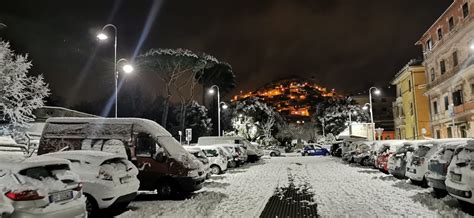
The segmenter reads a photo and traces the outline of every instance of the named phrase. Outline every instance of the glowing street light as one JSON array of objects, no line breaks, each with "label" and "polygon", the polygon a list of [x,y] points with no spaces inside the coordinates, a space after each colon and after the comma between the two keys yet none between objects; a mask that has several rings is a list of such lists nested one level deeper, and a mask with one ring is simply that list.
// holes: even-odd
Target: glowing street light
[{"label": "glowing street light", "polygon": [[123,72],[127,73],[128,74],[132,73],[134,71],[134,67],[133,66],[129,64],[125,64],[122,68]]},{"label": "glowing street light", "polygon": [[375,137],[375,124],[373,119],[373,115],[372,96],[372,90],[376,96],[381,94],[381,91],[376,87],[370,87],[369,90],[369,109],[371,121],[371,123],[373,126],[373,140],[375,140],[374,135]]},{"label": "glowing street light", "polygon": [[108,37],[104,32],[103,34],[102,32],[98,34],[97,37],[99,40],[103,41],[108,39]]},{"label": "glowing street light", "polygon": [[215,93],[214,88],[217,90],[217,98],[218,106],[217,104],[218,108],[218,136],[221,136],[221,127],[220,114],[221,108],[220,103],[221,105],[220,96],[219,86],[215,85],[212,85],[209,90],[209,94],[213,94]]},{"label": "glowing street light", "polygon": [[222,102],[222,109],[226,110],[227,108],[228,110],[228,105]]},{"label": "glowing street light", "polygon": [[472,50],[474,50],[474,43],[471,43],[470,48]]}]

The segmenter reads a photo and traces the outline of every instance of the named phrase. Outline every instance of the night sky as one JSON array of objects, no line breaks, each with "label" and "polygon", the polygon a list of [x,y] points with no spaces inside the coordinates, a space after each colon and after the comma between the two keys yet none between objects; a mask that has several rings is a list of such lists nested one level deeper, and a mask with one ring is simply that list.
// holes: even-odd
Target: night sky
[{"label": "night sky", "polygon": [[[34,65],[32,72],[44,74],[54,94],[66,99],[68,105],[75,104],[86,99],[92,99],[110,95],[113,91],[113,42],[98,42],[95,36],[104,24],[113,23],[119,27],[119,58],[125,57],[129,59],[151,48],[187,48],[197,52],[205,52],[231,64],[237,76],[237,87],[232,94],[241,90],[251,91],[272,80],[292,76],[311,78],[322,85],[345,93],[358,92],[371,84],[388,85],[394,74],[412,58],[421,56],[421,48],[413,44],[453,1],[451,0],[399,0],[395,1],[381,0],[287,0],[189,1],[179,0],[157,1],[148,0],[120,1],[99,1],[5,0],[0,3],[0,21],[9,27],[0,30],[0,37],[11,42],[14,51],[28,54]],[[150,93],[160,93],[161,89],[155,78],[141,74],[138,69],[136,73],[127,77],[124,85],[133,84]]]}]

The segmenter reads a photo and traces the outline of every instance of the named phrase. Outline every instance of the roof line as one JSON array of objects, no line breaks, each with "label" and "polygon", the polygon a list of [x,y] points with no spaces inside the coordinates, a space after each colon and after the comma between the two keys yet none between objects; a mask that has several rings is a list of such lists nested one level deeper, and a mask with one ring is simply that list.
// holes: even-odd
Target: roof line
[{"label": "roof line", "polygon": [[449,11],[449,9],[453,7],[456,1],[457,0],[453,0],[453,1],[447,9],[438,17],[428,29],[424,32],[420,38],[420,39],[417,40],[417,42],[415,42],[415,45],[419,45],[421,44],[420,41],[429,31],[432,27],[434,27],[437,22]]}]

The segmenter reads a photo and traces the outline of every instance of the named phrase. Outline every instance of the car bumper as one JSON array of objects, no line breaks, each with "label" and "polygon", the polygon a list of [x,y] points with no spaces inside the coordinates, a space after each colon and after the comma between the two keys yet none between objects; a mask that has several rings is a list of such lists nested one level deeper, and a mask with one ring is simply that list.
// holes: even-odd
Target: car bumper
[{"label": "car bumper", "polygon": [[15,210],[11,217],[16,218],[35,218],[39,217],[58,218],[69,217],[73,218],[86,217],[87,213],[85,207],[85,198],[83,195],[81,198],[68,202],[64,204],[52,204],[44,208],[25,208],[15,209]]},{"label": "car bumper", "polygon": [[423,181],[424,177],[424,173],[422,169],[421,171],[421,167],[418,167],[410,166],[406,168],[406,176],[413,180],[418,181]]},{"label": "car bumper", "polygon": [[[140,184],[139,180],[135,178],[130,180],[126,183],[122,184],[117,184],[113,183],[105,184],[96,183],[90,184],[84,183],[84,192],[94,197],[100,209],[108,208],[114,204],[122,203],[131,196],[135,196],[139,188]],[[92,186],[94,188],[88,188]],[[132,198],[130,201],[134,199]]]},{"label": "car bumper", "polygon": [[205,180],[205,177],[177,177],[175,179],[179,185],[181,190],[185,192],[193,192],[201,189],[202,188],[202,184]]},{"label": "car bumper", "polygon": [[406,173],[405,168],[399,167],[389,167],[389,168],[388,172],[394,176],[400,178],[404,178],[406,177]]},{"label": "car bumper", "polygon": [[431,187],[439,189],[446,190],[445,179],[434,178],[429,176],[429,174],[427,174],[426,178],[428,182],[428,185]]},{"label": "car bumper", "polygon": [[447,181],[446,188],[446,189],[449,193],[449,194],[458,199],[469,203],[474,204],[473,190],[467,186],[463,184],[459,184]]}]

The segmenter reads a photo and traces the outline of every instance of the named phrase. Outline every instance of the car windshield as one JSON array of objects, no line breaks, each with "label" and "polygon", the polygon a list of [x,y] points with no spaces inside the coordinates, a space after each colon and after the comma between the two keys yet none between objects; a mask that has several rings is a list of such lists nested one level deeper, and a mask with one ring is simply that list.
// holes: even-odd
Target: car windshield
[{"label": "car windshield", "polygon": [[426,146],[421,146],[414,152],[414,156],[415,155],[419,157],[423,157],[430,151],[430,147]]}]

